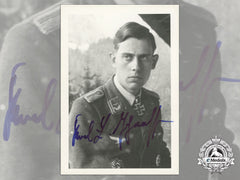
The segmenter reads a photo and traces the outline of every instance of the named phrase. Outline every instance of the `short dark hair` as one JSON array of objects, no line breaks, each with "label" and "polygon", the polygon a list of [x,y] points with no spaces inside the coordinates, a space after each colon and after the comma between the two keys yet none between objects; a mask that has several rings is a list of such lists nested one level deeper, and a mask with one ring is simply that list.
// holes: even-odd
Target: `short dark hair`
[{"label": "short dark hair", "polygon": [[156,44],[152,33],[150,33],[149,29],[135,22],[129,22],[120,27],[120,28],[116,33],[113,42],[114,46],[114,50],[115,48],[117,50],[119,46],[117,45],[120,43],[131,37],[139,39],[144,39],[148,40],[151,44],[154,52],[156,48]]}]

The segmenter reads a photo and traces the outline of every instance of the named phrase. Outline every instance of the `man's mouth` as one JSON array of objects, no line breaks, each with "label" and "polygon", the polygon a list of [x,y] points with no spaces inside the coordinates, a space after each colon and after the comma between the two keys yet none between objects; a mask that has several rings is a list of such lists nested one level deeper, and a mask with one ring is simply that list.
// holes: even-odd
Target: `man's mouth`
[{"label": "man's mouth", "polygon": [[144,79],[140,76],[129,76],[129,79],[138,80]]}]

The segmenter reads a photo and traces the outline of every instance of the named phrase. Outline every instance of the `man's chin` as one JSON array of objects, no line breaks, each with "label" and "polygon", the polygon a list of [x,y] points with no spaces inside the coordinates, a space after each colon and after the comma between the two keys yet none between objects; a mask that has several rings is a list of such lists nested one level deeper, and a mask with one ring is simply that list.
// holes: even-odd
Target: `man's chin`
[{"label": "man's chin", "polygon": [[138,93],[141,88],[143,85],[142,84],[134,83],[130,83],[129,85],[129,89],[128,87],[130,93],[134,94]]}]

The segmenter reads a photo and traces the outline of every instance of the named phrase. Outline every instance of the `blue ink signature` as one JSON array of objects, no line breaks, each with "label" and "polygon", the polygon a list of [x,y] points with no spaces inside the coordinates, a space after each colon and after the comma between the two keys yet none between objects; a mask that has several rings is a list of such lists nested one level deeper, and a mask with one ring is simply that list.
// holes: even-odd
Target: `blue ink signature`
[{"label": "blue ink signature", "polygon": [[88,134],[86,135],[79,135],[79,131],[78,130],[80,126],[81,125],[77,125],[78,117],[82,116],[80,115],[82,114],[78,114],[75,119],[74,128],[74,132],[72,140],[72,146],[75,146],[75,140],[87,139],[90,142],[96,143],[101,139],[102,139],[101,135],[109,119],[111,114],[108,114],[108,115],[105,121],[104,122],[105,117],[102,117],[101,124],[100,122],[101,129],[96,129],[96,130],[99,134],[94,137],[93,139],[90,137],[94,126],[94,121],[91,121],[90,125],[89,126]]},{"label": "blue ink signature", "polygon": [[[121,115],[121,118],[119,122],[116,127],[110,135],[114,135],[118,129],[121,123],[123,123],[122,125],[122,129],[120,130],[119,141],[119,145],[120,151],[122,148],[122,138],[124,135],[127,144],[129,145],[130,144],[130,140],[129,135],[131,130],[138,127],[145,127],[151,125],[149,129],[147,143],[147,147],[149,147],[150,141],[150,140],[154,138],[154,134],[159,123],[160,124],[162,122],[172,122],[174,121],[163,120],[159,119],[160,114],[161,110],[161,104],[158,109],[157,113],[156,113],[157,108],[157,107],[154,108],[150,120],[146,121],[138,121],[132,124],[133,118],[135,118],[131,115],[130,114],[129,120],[126,124],[126,120],[128,116],[128,111],[124,117],[124,111]],[[154,115],[155,117],[155,119],[154,120]],[[155,114],[155,112],[156,114],[156,117]]]},{"label": "blue ink signature", "polygon": [[[28,122],[26,121],[32,121],[36,123],[40,123],[41,122],[43,128],[47,130],[51,130],[53,127],[53,122],[51,122],[48,126],[46,123],[46,114],[49,107],[51,103],[55,93],[56,87],[57,84],[56,79],[52,79],[48,85],[45,96],[43,105],[42,106],[42,110],[40,114],[38,116],[36,113],[32,115],[27,115],[19,114],[20,112],[20,107],[17,103],[17,102],[22,90],[21,88],[18,88],[15,94],[13,93],[17,78],[16,73],[17,69],[21,66],[25,65],[27,63],[19,63],[14,66],[12,70],[10,83],[9,88],[9,92],[8,109],[5,117],[3,133],[3,139],[8,142],[10,135],[11,123],[14,123],[14,125],[25,124]],[[59,131],[59,126],[58,128],[57,126],[56,131]]]},{"label": "blue ink signature", "polygon": [[[129,135],[131,130],[138,127],[143,127],[151,125],[149,129],[147,143],[147,147],[149,146],[150,142],[150,140],[154,138],[154,134],[159,123],[162,122],[174,122],[172,121],[162,120],[158,119],[160,115],[160,110],[161,106],[160,106],[157,112],[157,107],[153,109],[152,117],[147,121],[138,121],[132,124],[134,118],[131,114],[128,118],[129,112],[122,112],[121,117],[117,125],[113,131],[113,132],[108,135],[114,135],[117,131],[118,130],[120,125],[122,124],[122,129],[120,129],[119,142],[119,147],[121,151],[122,149],[122,138],[124,135],[127,144],[129,145],[130,144],[130,140]],[[74,133],[72,139],[72,146],[75,146],[75,140],[80,140],[85,139],[95,144],[96,143],[102,138],[101,134],[102,134],[105,127],[111,115],[111,112],[106,118],[106,120],[103,116],[100,125],[100,129],[95,129],[98,133],[94,138],[90,138],[94,125],[94,121],[91,121],[91,122],[88,129],[88,134],[83,135],[79,135],[79,129],[80,125],[77,125],[78,117],[82,116],[80,115],[82,114],[78,114],[75,119],[74,126]],[[127,118],[128,119],[128,123],[127,120]]]},{"label": "blue ink signature", "polygon": [[[45,95],[45,99],[44,103],[42,107],[42,111],[39,115],[35,114],[31,115],[26,115],[20,114],[19,116],[20,106],[16,103],[22,90],[21,88],[18,88],[16,93],[13,95],[14,84],[15,86],[17,77],[16,75],[16,70],[21,66],[25,65],[27,63],[19,63],[14,66],[12,70],[11,79],[9,87],[9,103],[7,113],[5,117],[3,133],[3,137],[6,142],[9,139],[10,135],[11,121],[15,125],[22,124],[26,124],[26,122],[31,120],[36,123],[41,122],[44,129],[51,130],[53,126],[52,122],[48,127],[46,124],[46,117],[47,110],[52,101],[56,88],[56,83],[57,83],[56,79],[52,79],[49,83]],[[202,102],[196,104],[190,107],[192,108],[189,120],[189,125],[187,134],[186,138],[186,142],[189,142],[190,138],[192,123],[193,119],[197,116],[195,114],[198,108],[200,109],[198,116],[198,123],[202,122],[202,112],[207,99],[208,92],[214,84],[219,81],[226,82],[235,82],[239,83],[240,79],[231,78],[223,77],[217,77],[210,80],[209,77],[211,73],[219,50],[222,43],[221,41],[218,41],[216,45],[215,51],[212,59],[208,68],[208,70],[204,80],[201,86],[201,91],[197,96],[197,100],[202,99]],[[205,62],[209,47],[207,45],[203,50],[201,56],[199,60],[199,65],[197,70],[195,74],[191,80],[185,85],[184,85],[182,80],[179,85],[179,90],[184,92],[190,88],[197,81],[202,69]],[[56,133],[59,134],[60,132],[60,119],[56,128]],[[121,138],[119,138],[119,142],[122,142]],[[86,136],[87,140],[89,138]],[[165,120],[160,120],[163,121]]]}]

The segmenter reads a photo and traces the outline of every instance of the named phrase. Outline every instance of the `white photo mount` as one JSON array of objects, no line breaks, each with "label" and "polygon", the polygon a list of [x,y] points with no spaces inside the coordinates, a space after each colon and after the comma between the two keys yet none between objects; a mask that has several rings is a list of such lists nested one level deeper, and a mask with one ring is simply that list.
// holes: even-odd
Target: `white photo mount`
[{"label": "white photo mount", "polygon": [[[179,9],[178,5],[99,5],[62,5],[61,8],[61,174],[66,175],[135,175],[175,175],[179,174]],[[82,30],[81,35],[75,36],[79,38],[78,42],[72,43],[71,34],[77,33],[78,28],[84,27],[86,24],[81,24],[75,29],[71,29],[71,21],[78,21],[78,19],[83,19],[87,17],[91,20],[95,18],[98,23],[100,20],[94,17],[106,17],[106,21],[112,18],[120,17],[124,20],[118,19],[113,20],[118,21],[120,25],[123,22],[137,19],[138,14],[152,14],[150,15],[166,14],[170,14],[170,40],[171,48],[169,48],[170,66],[169,74],[170,83],[169,81],[170,89],[170,115],[172,123],[171,124],[170,138],[171,156],[171,168],[124,168],[120,169],[104,168],[91,168],[93,169],[85,168],[73,169],[69,168],[69,142],[69,121],[69,71],[71,71],[71,67],[69,64],[69,48],[78,49],[82,52],[86,51],[91,43],[97,43],[92,39],[100,39],[103,37],[113,36],[112,32],[116,32],[117,25],[111,28],[111,24],[104,24],[102,29],[97,29],[102,32],[98,32],[96,35],[90,30],[101,26],[100,25],[88,28],[89,35],[86,35]],[[156,82],[162,79],[161,78],[155,80]],[[85,21],[79,21],[83,23]],[[95,20],[93,20],[93,25]]]}]

